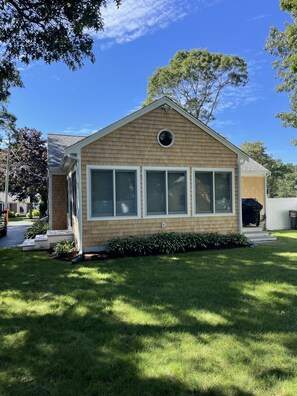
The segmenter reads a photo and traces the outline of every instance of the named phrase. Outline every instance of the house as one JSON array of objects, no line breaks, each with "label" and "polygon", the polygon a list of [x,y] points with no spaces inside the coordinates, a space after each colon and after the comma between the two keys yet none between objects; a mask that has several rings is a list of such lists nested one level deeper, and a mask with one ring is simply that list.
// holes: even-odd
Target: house
[{"label": "house", "polygon": [[257,198],[265,208],[266,192],[266,180],[269,172],[222,136],[195,118],[167,97],[164,97],[133,113],[111,125],[87,137],[56,135],[52,134],[48,136],[49,192],[49,226],[54,234],[72,233],[80,252],[100,251],[111,238],[167,231],[200,232],[242,232],[241,197]]},{"label": "house", "polygon": [[[30,205],[29,199],[25,199],[27,200],[21,202],[17,200],[18,199],[14,196],[8,195],[8,201],[9,211],[16,212],[14,213],[18,213],[21,215],[26,215],[29,210],[29,203]],[[0,211],[4,210],[5,208],[5,194],[4,192],[0,192]]]}]

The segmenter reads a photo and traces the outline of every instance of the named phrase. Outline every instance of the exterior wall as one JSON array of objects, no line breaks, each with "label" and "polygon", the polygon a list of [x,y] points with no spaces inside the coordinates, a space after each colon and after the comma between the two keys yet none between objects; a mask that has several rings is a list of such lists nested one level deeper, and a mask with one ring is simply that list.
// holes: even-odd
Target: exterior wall
[{"label": "exterior wall", "polygon": [[67,210],[66,187],[66,175],[52,175],[51,185],[52,189],[51,194],[52,194],[51,213],[51,225],[52,229],[57,230],[67,229]]},{"label": "exterior wall", "polygon": [[[112,238],[133,235],[146,234],[165,231],[197,232],[210,231],[223,233],[239,231],[238,218],[238,198],[237,155],[229,149],[203,131],[176,111],[172,110],[166,112],[158,108],[81,149],[82,194],[83,244],[84,250],[104,244]],[[140,184],[141,194],[141,218],[132,220],[109,220],[87,221],[87,165],[101,165],[140,166],[141,176]],[[174,167],[190,167],[190,217],[172,218],[143,218],[142,171],[143,166]],[[192,217],[192,168],[234,168],[235,182],[235,215]],[[172,148],[162,148],[157,141],[157,134],[162,129],[168,129],[172,131],[175,139]],[[166,227],[162,227],[163,221]]]},{"label": "exterior wall", "polygon": [[244,198],[256,198],[263,206],[264,208],[265,204],[265,177],[263,176],[258,177],[246,176],[242,176],[241,185],[241,197]]}]

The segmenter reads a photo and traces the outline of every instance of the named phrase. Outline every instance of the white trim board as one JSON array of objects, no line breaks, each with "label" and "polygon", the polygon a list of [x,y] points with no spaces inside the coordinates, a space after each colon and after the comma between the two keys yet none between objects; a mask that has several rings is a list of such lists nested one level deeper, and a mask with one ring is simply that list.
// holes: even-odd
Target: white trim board
[{"label": "white trim board", "polygon": [[73,154],[78,153],[80,149],[93,142],[111,133],[129,123],[157,108],[161,106],[166,105],[176,111],[201,129],[205,132],[228,148],[239,156],[240,158],[248,160],[250,157],[237,147],[206,125],[194,117],[185,110],[180,106],[167,97],[163,97],[150,104],[131,114],[112,124],[93,134],[65,149],[65,156],[69,156]]},{"label": "white trim board", "polygon": [[[132,166],[123,166],[101,165],[86,165],[87,179],[87,221],[105,221],[110,220],[114,221],[116,220],[120,221],[125,220],[133,220],[141,218],[141,205],[140,182],[140,167]],[[137,200],[136,205],[137,211],[137,215],[125,216],[115,216],[117,215],[112,216],[92,217],[91,191],[91,171],[95,169],[100,170],[113,170],[136,171],[136,184]],[[113,182],[115,183],[115,179]]]},{"label": "white trim board", "polygon": [[[235,193],[235,175],[234,168],[192,168],[192,217],[217,217],[224,216],[222,217],[231,216],[236,216]],[[213,208],[214,212],[204,213],[196,213],[196,199],[195,176],[195,172],[213,172],[211,173],[219,172],[217,173],[224,172],[231,173],[232,175],[231,179],[232,183],[232,212],[221,213],[221,212],[215,213],[215,177],[213,177]]]},{"label": "white trim board", "polygon": [[[143,213],[143,219],[158,218],[162,219],[173,218],[178,218],[189,217],[191,216],[190,205],[190,167],[154,167],[142,167],[142,191]],[[186,190],[186,196],[187,200],[186,203],[187,213],[183,214],[171,214],[149,215],[147,213],[147,202],[146,198],[147,194],[146,177],[146,171],[167,171],[186,172],[186,179],[187,183]],[[167,181],[167,174],[166,177],[166,207],[168,211],[168,197],[167,190],[168,186]]]}]

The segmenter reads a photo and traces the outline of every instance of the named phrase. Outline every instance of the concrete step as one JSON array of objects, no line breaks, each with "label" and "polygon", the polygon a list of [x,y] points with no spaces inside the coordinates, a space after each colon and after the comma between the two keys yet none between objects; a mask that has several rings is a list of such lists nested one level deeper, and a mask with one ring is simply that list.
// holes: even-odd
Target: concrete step
[{"label": "concrete step", "polygon": [[36,250],[48,250],[49,248],[49,243],[47,235],[37,235],[34,240],[35,242],[35,246]]},{"label": "concrete step", "polygon": [[263,238],[268,237],[271,235],[268,232],[264,231],[260,232],[246,233],[243,234],[250,239],[255,238]]},{"label": "concrete step", "polygon": [[261,238],[251,239],[251,242],[257,245],[260,244],[266,244],[274,242],[278,239],[275,237],[269,236],[271,237]]},{"label": "concrete step", "polygon": [[71,242],[75,239],[74,238],[72,231],[68,230],[49,230],[46,235],[48,239],[48,244],[49,248],[54,246],[57,242],[59,242],[63,240],[67,240],[67,241]]},{"label": "concrete step", "polygon": [[35,250],[35,243],[34,239],[25,239],[23,243],[19,246],[21,247],[23,251]]},{"label": "concrete step", "polygon": [[261,226],[257,227],[256,226],[252,227],[253,226],[249,227],[242,227],[242,233],[246,234],[251,233],[259,232],[263,232],[263,228]]}]

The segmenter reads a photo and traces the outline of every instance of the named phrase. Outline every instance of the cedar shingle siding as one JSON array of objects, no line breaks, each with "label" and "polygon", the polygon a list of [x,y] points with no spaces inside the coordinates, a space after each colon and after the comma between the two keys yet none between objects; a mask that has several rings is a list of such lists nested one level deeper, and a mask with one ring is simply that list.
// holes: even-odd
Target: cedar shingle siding
[{"label": "cedar shingle siding", "polygon": [[[89,248],[104,244],[112,238],[117,237],[152,233],[166,231],[179,231],[183,232],[192,231],[202,232],[211,231],[223,233],[230,232],[238,232],[238,204],[237,155],[228,148],[210,136],[173,109],[167,112],[157,108],[113,132],[82,148],[81,152],[82,166],[82,192],[83,244],[84,248]],[[141,211],[142,209],[142,166],[175,167],[190,167],[190,212],[192,215],[192,168],[233,168],[235,173],[235,209],[236,215],[224,216],[189,217],[179,218],[143,218],[131,220],[87,221],[87,192],[86,169],[87,165],[100,165],[141,166],[141,178],[140,182],[141,192]],[[169,148],[162,148],[157,141],[157,134],[162,129],[168,129],[173,132],[175,140],[173,146]],[[160,226],[163,220],[166,225],[165,229]]]},{"label": "cedar shingle siding", "polygon": [[51,212],[52,220],[52,229],[57,230],[62,230],[67,229],[67,208],[66,199],[67,201],[66,194],[66,175],[52,175],[52,195],[53,199],[52,200],[52,214]]}]

